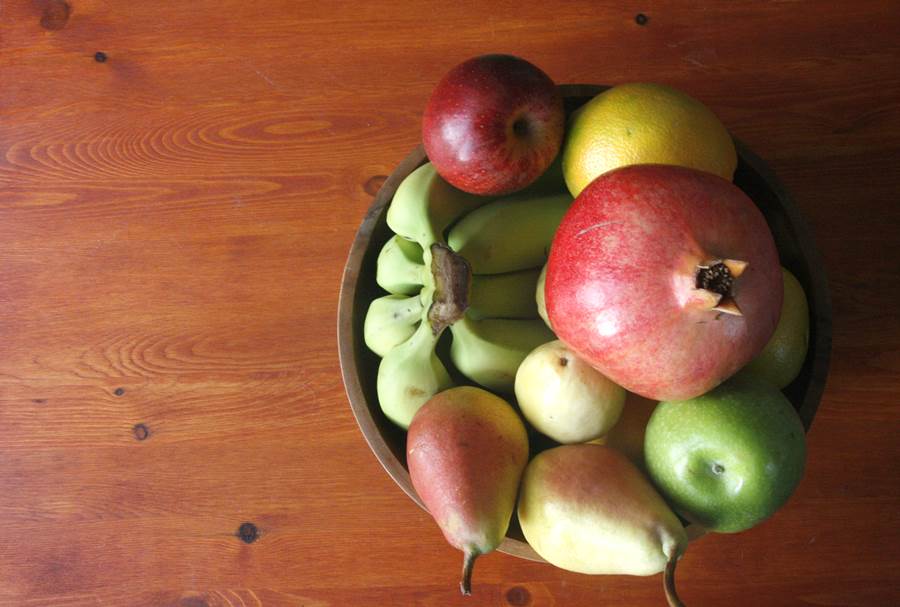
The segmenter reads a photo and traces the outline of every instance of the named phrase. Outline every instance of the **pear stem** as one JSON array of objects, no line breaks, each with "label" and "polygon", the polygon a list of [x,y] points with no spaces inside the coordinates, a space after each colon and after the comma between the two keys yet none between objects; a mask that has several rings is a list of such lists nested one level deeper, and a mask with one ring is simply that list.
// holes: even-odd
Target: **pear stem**
[{"label": "pear stem", "polygon": [[665,594],[669,607],[686,607],[680,599],[677,594],[675,584],[675,572],[678,556],[673,554],[668,561],[666,567],[664,575],[664,588]]},{"label": "pear stem", "polygon": [[462,578],[460,584],[461,593],[465,596],[471,595],[471,581],[473,568],[475,560],[479,556],[479,552],[471,549],[466,549],[464,553],[464,561],[462,571]]}]

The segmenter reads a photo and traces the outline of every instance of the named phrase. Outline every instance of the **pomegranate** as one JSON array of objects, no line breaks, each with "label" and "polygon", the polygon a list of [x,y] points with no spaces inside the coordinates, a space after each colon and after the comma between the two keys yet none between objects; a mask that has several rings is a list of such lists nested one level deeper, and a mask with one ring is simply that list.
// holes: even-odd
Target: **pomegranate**
[{"label": "pomegranate", "polygon": [[693,169],[664,165],[631,165],[602,175],[585,188],[565,215],[552,244],[547,267],[545,295],[550,324],[559,337],[600,372],[630,391],[655,400],[684,400],[707,392],[747,364],[766,344],[779,320],[783,288],[779,259],[773,237],[761,212],[739,188],[720,177]]}]

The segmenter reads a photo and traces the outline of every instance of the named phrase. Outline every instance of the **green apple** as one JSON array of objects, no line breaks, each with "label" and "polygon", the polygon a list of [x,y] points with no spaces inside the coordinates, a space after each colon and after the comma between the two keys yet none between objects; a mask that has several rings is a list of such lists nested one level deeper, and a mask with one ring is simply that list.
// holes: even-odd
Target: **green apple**
[{"label": "green apple", "polygon": [[744,377],[735,377],[705,394],[682,402],[661,402],[650,417],[645,436],[645,458],[648,471],[655,484],[676,511],[687,519],[713,531],[729,533],[745,530],[765,520],[786,502],[802,478],[806,454],[804,428],[791,402],[771,384]]}]

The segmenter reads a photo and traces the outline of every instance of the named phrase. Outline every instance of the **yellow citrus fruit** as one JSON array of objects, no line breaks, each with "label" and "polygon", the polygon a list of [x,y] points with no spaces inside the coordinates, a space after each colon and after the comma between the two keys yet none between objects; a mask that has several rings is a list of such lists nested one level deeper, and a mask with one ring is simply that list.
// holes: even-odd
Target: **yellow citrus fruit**
[{"label": "yellow citrus fruit", "polygon": [[563,173],[569,191],[576,197],[595,177],[624,165],[653,163],[686,166],[713,173],[731,181],[737,164],[737,156],[733,141],[726,128],[709,108],[681,91],[663,85],[648,83],[630,83],[616,86],[596,96],[575,112],[571,118],[562,154]]},{"label": "yellow citrus fruit", "polygon": [[760,354],[745,367],[742,373],[767,381],[780,389],[785,387],[795,379],[801,370],[807,354],[809,339],[809,314],[808,303],[803,289],[796,277],[787,270],[782,268],[784,283],[784,296],[780,318],[774,333]]}]

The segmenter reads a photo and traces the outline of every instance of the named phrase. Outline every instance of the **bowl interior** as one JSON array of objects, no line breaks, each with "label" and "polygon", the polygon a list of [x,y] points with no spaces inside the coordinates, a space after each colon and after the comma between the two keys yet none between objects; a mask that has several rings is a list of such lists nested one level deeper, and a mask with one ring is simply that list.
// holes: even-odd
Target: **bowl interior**
[{"label": "bowl interior", "polygon": [[[428,159],[420,145],[406,157],[389,177],[377,195],[357,233],[345,268],[339,304],[338,335],[342,374],[352,409],[362,432],[373,452],[393,479],[415,502],[425,508],[412,486],[406,466],[405,451],[406,433],[389,421],[381,411],[377,401],[376,379],[380,358],[369,350],[363,340],[363,324],[369,302],[385,293],[375,282],[376,261],[379,251],[392,234],[386,223],[386,210],[400,182]],[[825,385],[831,345],[831,312],[826,278],[820,256],[808,228],[785,190],[762,160],[737,141],[739,161],[733,181],[753,200],[763,213],[773,233],[782,264],[796,276],[806,292],[811,314],[809,352],[799,376],[783,391],[796,407],[807,431],[812,422]],[[514,515],[501,551],[526,558],[541,560],[525,541]],[[561,87],[569,113],[608,87],[589,85],[566,85]],[[536,433],[531,433],[532,450],[536,452],[556,444]]]}]

